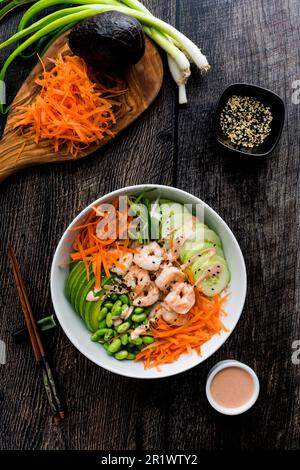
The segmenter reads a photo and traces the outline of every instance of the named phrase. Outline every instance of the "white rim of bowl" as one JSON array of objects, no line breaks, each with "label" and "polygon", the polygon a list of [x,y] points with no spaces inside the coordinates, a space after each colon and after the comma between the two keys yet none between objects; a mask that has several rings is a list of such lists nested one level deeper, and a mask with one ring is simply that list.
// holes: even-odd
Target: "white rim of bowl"
[{"label": "white rim of bowl", "polygon": [[[65,230],[59,242],[55,251],[51,267],[50,278],[50,290],[52,303],[59,323],[64,333],[79,352],[98,366],[115,374],[131,378],[156,379],[170,377],[189,370],[203,362],[218,351],[228,339],[236,327],[242,313],[246,299],[247,287],[247,276],[245,263],[243,255],[237,240],[233,233],[227,224],[218,213],[207,204],[199,198],[188,192],[172,186],[156,184],[140,184],[138,185],[126,186],[110,192],[102,196],[95,200],[83,209],[73,220]],[[160,372],[157,376],[138,377],[132,373],[127,373],[125,369],[121,372],[115,370],[107,365],[100,365],[96,362],[91,354],[84,352],[80,344],[73,340],[70,333],[66,331],[62,325],[60,318],[60,314],[56,308],[53,300],[54,286],[53,277],[54,279],[54,271],[59,250],[63,242],[64,237],[71,227],[75,226],[85,213],[89,211],[94,205],[123,193],[128,193],[142,189],[149,189],[172,189],[184,197],[194,198],[196,202],[203,204],[204,208],[214,216],[220,223],[224,225],[230,234],[239,255],[242,272],[242,276],[245,280],[245,286],[243,295],[243,299],[240,312],[233,327],[222,340],[219,346],[204,359],[196,364],[192,364],[180,371],[175,370],[168,373],[164,372]]]},{"label": "white rim of bowl", "polygon": [[[247,365],[239,361],[233,360],[225,360],[218,363],[212,368],[208,374],[207,378],[206,387],[206,396],[210,404],[214,409],[222,414],[228,415],[232,416],[241,414],[247,411],[254,405],[257,400],[259,395],[260,387],[259,381],[257,376],[253,369]],[[248,372],[252,379],[254,384],[254,391],[252,396],[250,400],[242,406],[234,408],[230,408],[224,407],[216,402],[212,396],[211,391],[211,385],[212,381],[217,374],[222,370],[229,368],[229,367],[233,367],[242,369]]]}]

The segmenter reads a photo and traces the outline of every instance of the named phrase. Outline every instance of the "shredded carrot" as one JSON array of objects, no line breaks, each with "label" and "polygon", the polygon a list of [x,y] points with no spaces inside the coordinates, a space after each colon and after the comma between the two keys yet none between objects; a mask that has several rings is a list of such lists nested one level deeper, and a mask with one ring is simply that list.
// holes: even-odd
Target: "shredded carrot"
[{"label": "shredded carrot", "polygon": [[[137,354],[136,360],[143,360],[145,368],[153,367],[158,367],[163,364],[175,362],[182,354],[190,354],[194,349],[201,356],[201,346],[216,334],[220,334],[222,330],[227,331],[225,327],[220,320],[220,316],[225,313],[223,309],[223,305],[228,296],[228,294],[220,298],[216,296],[212,299],[208,299],[196,288],[196,302],[194,306],[191,310],[191,317],[183,326],[177,326],[171,325],[164,321],[162,317],[152,326],[151,333],[156,340]],[[148,330],[145,334],[149,334]]]},{"label": "shredded carrot", "polygon": [[76,157],[83,150],[94,143],[98,143],[107,136],[115,136],[111,128],[116,122],[116,116],[113,108],[119,105],[117,101],[110,99],[125,92],[124,86],[119,84],[109,87],[108,84],[93,80],[92,74],[83,60],[76,56],[64,56],[60,54],[54,62],[54,66],[47,72],[42,62],[43,75],[34,82],[41,88],[33,104],[16,108],[18,113],[12,120],[13,128],[25,127],[24,137],[32,139],[37,143],[49,139],[53,144],[55,152],[62,152]]},{"label": "shredded carrot", "polygon": [[90,273],[93,272],[95,279],[95,288],[98,289],[101,285],[101,269],[108,278],[113,265],[124,269],[125,267],[121,258],[125,253],[136,253],[136,250],[129,248],[129,239],[120,240],[118,237],[119,229],[118,221],[120,218],[119,209],[116,201],[115,203],[116,213],[116,233],[114,238],[107,238],[110,233],[106,232],[102,224],[101,231],[98,227],[99,222],[106,221],[107,213],[103,212],[98,208],[93,207],[83,223],[77,226],[70,228],[70,231],[78,231],[73,242],[73,251],[70,256],[72,261],[83,261],[86,269],[88,280],[90,277]]},{"label": "shredded carrot", "polygon": [[15,161],[17,162],[19,159],[26,145],[26,141],[24,141],[21,145],[21,146],[16,156]]}]

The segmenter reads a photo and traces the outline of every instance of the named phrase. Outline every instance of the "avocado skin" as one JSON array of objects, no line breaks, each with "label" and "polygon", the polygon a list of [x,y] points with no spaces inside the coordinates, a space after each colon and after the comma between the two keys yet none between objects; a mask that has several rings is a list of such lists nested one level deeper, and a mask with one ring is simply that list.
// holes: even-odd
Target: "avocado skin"
[{"label": "avocado skin", "polygon": [[140,24],[136,19],[126,15],[117,11],[106,11],[106,12],[96,15],[81,22],[72,29],[69,35],[69,47],[74,54],[84,59],[86,63],[100,70],[115,72],[121,71],[138,62],[143,56],[145,49],[145,38],[143,30]]}]

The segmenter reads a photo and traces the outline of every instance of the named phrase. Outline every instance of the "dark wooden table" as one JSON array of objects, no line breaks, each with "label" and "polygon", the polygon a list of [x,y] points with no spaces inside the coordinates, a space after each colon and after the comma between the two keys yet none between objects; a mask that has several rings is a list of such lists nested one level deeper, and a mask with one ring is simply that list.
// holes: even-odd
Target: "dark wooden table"
[{"label": "dark wooden table", "polygon": [[[203,79],[195,72],[188,85],[189,104],[182,109],[177,106],[175,89],[167,73],[161,93],[151,109],[122,136],[90,158],[67,165],[34,168],[12,177],[1,186],[1,307],[0,336],[7,344],[7,364],[0,366],[0,449],[141,449],[152,450],[231,449],[300,449],[300,366],[292,363],[292,342],[300,338],[299,230],[299,152],[300,146],[299,107],[292,103],[292,82],[300,78],[299,46],[300,42],[300,4],[298,0],[144,0],[154,13],[176,26],[202,47],[212,65],[211,74]],[[60,329],[47,337],[47,349],[56,366],[69,412],[63,427],[57,427],[51,418],[39,374],[29,344],[15,345],[11,338],[11,331],[24,324],[6,256],[8,239],[15,245],[36,317],[52,313],[49,285],[50,266],[56,245],[68,224],[79,211],[98,197],[116,188],[137,183],[158,183],[172,185],[194,193],[214,208],[227,222],[236,235],[245,257],[249,283],[247,299],[242,317],[236,329],[224,346],[208,361],[177,377],[147,382],[119,377],[97,367],[79,353]],[[259,164],[251,161],[248,165],[227,159],[215,144],[212,133],[213,112],[222,89],[230,83],[244,81],[268,87],[278,93],[286,101],[287,115],[281,143],[271,158]],[[261,394],[256,406],[245,415],[232,419],[217,414],[207,403],[204,392],[206,375],[212,365],[224,358],[234,358],[246,362],[256,370],[261,382]],[[17,60],[8,73],[7,86],[11,97],[29,71],[23,62]],[[0,27],[2,41],[16,29],[17,18],[16,14]],[[7,51],[0,51],[2,61]]]}]

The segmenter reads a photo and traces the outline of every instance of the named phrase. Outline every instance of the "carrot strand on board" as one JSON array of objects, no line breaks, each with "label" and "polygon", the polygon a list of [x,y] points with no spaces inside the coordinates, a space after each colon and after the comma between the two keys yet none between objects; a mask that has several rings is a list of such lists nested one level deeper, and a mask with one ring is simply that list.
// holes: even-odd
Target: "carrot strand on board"
[{"label": "carrot strand on board", "polygon": [[60,55],[53,61],[53,66],[48,72],[41,60],[43,70],[42,76],[34,81],[41,89],[35,100],[31,105],[17,107],[18,114],[12,120],[13,128],[26,126],[26,138],[34,140],[36,144],[42,141],[48,140],[52,142],[55,152],[59,152],[76,157],[86,148],[94,143],[98,143],[108,136],[115,136],[111,128],[116,122],[114,111],[115,105],[111,98],[126,92],[125,88],[119,84],[110,87],[106,84],[104,85],[91,77],[91,73],[86,64],[82,59],[76,56],[64,56]]}]

